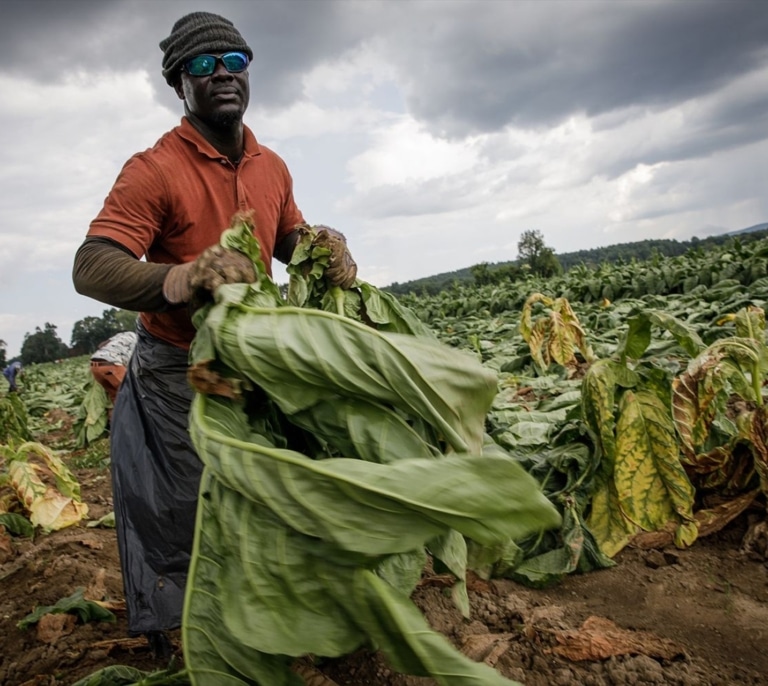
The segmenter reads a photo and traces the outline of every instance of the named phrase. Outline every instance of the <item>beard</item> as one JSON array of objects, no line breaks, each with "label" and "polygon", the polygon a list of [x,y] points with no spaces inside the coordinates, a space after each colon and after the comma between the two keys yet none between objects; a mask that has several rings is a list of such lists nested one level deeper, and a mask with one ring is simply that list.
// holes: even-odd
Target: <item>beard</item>
[{"label": "beard", "polygon": [[215,128],[221,130],[229,130],[241,124],[243,117],[243,113],[239,111],[218,111],[213,114],[209,122],[212,128]]}]

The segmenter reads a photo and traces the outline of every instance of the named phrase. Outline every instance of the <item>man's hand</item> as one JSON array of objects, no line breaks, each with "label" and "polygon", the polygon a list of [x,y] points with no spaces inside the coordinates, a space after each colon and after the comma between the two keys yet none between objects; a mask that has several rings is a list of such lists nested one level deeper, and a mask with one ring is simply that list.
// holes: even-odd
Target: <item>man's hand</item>
[{"label": "man's hand", "polygon": [[317,235],[313,242],[314,246],[324,247],[330,250],[329,265],[325,272],[325,276],[331,286],[338,286],[344,289],[348,289],[354,284],[357,274],[357,266],[348,249],[345,237],[339,232],[327,226],[317,225]]},{"label": "man's hand", "polygon": [[250,258],[239,252],[216,245],[206,249],[194,262],[177,265],[171,268],[166,276],[163,286],[163,295],[170,304],[180,304],[190,302],[194,296],[199,296],[203,292],[212,295],[220,285],[234,283],[253,283],[257,278]]}]

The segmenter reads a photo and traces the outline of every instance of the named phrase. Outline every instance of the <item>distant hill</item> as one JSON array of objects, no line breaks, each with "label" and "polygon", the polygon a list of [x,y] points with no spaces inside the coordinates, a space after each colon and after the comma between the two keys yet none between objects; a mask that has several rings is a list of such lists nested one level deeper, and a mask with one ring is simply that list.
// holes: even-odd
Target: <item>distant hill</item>
[{"label": "distant hill", "polygon": [[736,235],[755,232],[761,231],[765,231],[768,227],[768,222],[764,222],[766,223],[757,224],[753,226],[743,229],[735,231],[730,232],[724,235],[732,236]]},{"label": "distant hill", "polygon": [[[688,241],[679,241],[672,239],[657,239],[618,244],[556,255],[561,265],[565,271],[580,264],[593,268],[605,263],[627,262],[633,260],[643,261],[649,259],[655,254],[663,256],[672,256],[681,255],[693,248],[720,245],[738,236],[739,240],[748,241],[768,238],[768,221],[743,229],[699,239],[695,237]],[[398,295],[409,293],[437,293],[449,287],[456,281],[473,281],[472,266],[455,271],[442,273],[402,283],[394,283],[382,289]],[[514,265],[517,261],[507,261],[487,265],[491,271],[507,265]]]}]

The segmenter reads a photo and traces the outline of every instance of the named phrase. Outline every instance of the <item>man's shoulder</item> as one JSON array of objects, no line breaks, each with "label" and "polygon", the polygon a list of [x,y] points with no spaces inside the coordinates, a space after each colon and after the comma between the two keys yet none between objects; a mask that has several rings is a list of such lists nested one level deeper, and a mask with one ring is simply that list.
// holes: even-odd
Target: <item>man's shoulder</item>
[{"label": "man's shoulder", "polygon": [[250,140],[246,139],[246,152],[248,156],[256,160],[262,165],[268,165],[286,172],[288,171],[287,165],[283,158],[275,151],[271,148],[257,141],[250,130],[246,129],[250,136]]},{"label": "man's shoulder", "polygon": [[124,164],[123,173],[138,174],[142,177],[154,178],[158,172],[164,175],[178,166],[180,160],[184,155],[184,143],[178,132],[176,127],[162,135],[152,147],[134,153]]}]

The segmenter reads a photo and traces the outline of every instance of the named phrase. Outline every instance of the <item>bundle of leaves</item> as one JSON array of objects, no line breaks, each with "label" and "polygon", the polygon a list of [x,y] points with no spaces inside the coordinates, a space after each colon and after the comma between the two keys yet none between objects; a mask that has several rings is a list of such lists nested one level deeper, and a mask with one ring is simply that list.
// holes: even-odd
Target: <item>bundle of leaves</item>
[{"label": "bundle of leaves", "polygon": [[[75,358],[69,358],[61,363],[49,362],[29,365],[25,368],[23,400],[30,418],[42,418],[45,426],[45,415],[52,410],[62,410],[74,414],[82,402],[86,381],[91,377],[86,355]],[[33,425],[33,431],[37,428]]]},{"label": "bundle of leaves", "polygon": [[73,427],[76,439],[76,448],[83,449],[108,433],[109,410],[112,405],[103,387],[92,378],[84,384],[85,394],[82,402],[77,411],[77,415]]},{"label": "bundle of leaves", "polygon": [[8,393],[0,398],[0,444],[7,444],[14,441],[25,441],[31,439],[31,434],[28,427],[28,420],[26,408],[18,393]]},{"label": "bundle of leaves", "polygon": [[238,217],[220,242],[252,257],[258,273],[257,283],[220,286],[214,303],[197,312],[190,378],[198,389],[190,416],[190,432],[205,467],[183,621],[186,667],[193,683],[290,685],[303,683],[289,667],[300,655],[341,656],[365,645],[383,650],[396,670],[434,678],[440,685],[511,684],[496,671],[463,656],[429,626],[409,597],[430,553],[436,566],[455,574],[454,599],[465,612],[469,609],[463,581],[468,567],[495,561],[520,538],[560,524],[560,517],[531,476],[484,434],[484,421],[498,387],[495,374],[470,355],[439,343],[411,313],[369,284],[359,281],[349,290],[329,289],[323,275],[328,262],[327,250],[314,244],[314,230],[306,229],[289,268],[291,279],[287,304],[266,272],[247,217]]}]

